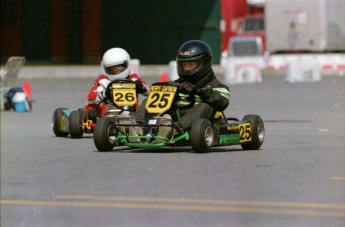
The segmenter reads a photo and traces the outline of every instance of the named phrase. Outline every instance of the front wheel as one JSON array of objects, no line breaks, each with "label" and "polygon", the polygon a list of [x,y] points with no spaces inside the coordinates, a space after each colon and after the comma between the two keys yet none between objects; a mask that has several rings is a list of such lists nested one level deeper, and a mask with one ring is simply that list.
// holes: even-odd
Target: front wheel
[{"label": "front wheel", "polygon": [[191,132],[191,136],[190,134],[191,139],[191,143],[193,150],[197,153],[203,153],[210,152],[214,137],[213,133],[213,129],[211,124],[209,120],[205,119],[202,118],[195,121],[196,122],[192,125]]},{"label": "front wheel", "polygon": [[246,122],[250,122],[251,124],[251,140],[250,142],[246,142],[242,144],[241,145],[244,150],[258,150],[261,146],[264,140],[265,132],[264,124],[260,116],[256,115],[246,115],[243,117],[243,121]]},{"label": "front wheel", "polygon": [[68,108],[58,108],[54,111],[52,119],[52,126],[55,136],[60,137],[67,137],[69,134],[69,132],[66,132],[65,125],[68,124],[68,118],[63,112],[63,110],[65,110]]},{"label": "front wheel", "polygon": [[72,111],[70,115],[70,121],[69,126],[70,134],[71,138],[81,138],[83,135],[83,123],[82,121],[83,117],[83,113],[86,112],[82,110],[80,111]]},{"label": "front wheel", "polygon": [[96,147],[99,151],[112,151],[116,141],[117,131],[117,130],[113,121],[112,118],[108,117],[104,117],[99,119],[98,118],[96,125],[95,124],[93,135],[94,143]]}]

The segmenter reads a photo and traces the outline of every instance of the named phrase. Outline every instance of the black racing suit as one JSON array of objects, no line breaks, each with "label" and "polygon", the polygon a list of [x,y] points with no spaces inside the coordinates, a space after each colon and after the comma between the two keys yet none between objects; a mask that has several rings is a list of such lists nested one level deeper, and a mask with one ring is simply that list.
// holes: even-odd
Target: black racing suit
[{"label": "black racing suit", "polygon": [[[182,116],[179,120],[175,121],[175,125],[183,129],[190,129],[196,119],[202,118],[211,119],[217,111],[224,111],[229,104],[230,100],[230,92],[228,87],[220,82],[215,76],[213,71],[211,70],[205,77],[198,81],[194,84],[199,88],[197,93],[195,94],[196,98],[196,103],[192,108],[188,109],[182,111]],[[135,113],[130,114],[135,118],[136,122],[143,123],[145,122],[146,114],[145,106],[146,102],[146,98]],[[177,83],[181,83],[185,82],[182,78],[180,78],[174,81]]]}]

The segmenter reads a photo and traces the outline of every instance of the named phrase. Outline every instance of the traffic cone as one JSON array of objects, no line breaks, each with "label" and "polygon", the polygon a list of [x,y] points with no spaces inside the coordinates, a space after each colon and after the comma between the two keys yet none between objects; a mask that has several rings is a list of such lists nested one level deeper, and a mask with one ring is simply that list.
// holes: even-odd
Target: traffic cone
[{"label": "traffic cone", "polygon": [[25,93],[26,93],[30,102],[32,101],[32,96],[31,87],[29,81],[25,81],[23,85],[24,94]]},{"label": "traffic cone", "polygon": [[161,78],[160,82],[164,82],[168,81],[168,76],[166,72],[164,72],[161,74]]}]

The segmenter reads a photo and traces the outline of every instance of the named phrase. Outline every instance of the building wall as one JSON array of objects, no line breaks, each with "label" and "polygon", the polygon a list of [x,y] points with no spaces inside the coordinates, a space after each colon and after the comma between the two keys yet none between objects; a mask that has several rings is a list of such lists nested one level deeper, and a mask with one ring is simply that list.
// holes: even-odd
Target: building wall
[{"label": "building wall", "polygon": [[51,10],[51,62],[64,62],[68,60],[67,56],[68,50],[68,22],[69,20],[67,11],[68,7],[68,0],[51,0],[51,8],[55,10]]},{"label": "building wall", "polygon": [[[220,1],[210,0],[203,0],[201,5],[200,0],[190,0],[186,1],[178,0],[157,0],[143,1],[119,0],[115,1],[111,0],[103,0],[103,17],[102,46],[103,50],[116,45],[120,45],[127,49],[133,58],[139,58],[142,64],[166,64],[175,59],[178,48],[183,42],[193,39],[200,39],[208,43],[211,47],[214,53],[214,58],[215,62],[219,62],[220,50],[220,33],[219,29],[220,21]],[[112,20],[107,19],[112,17]]]},{"label": "building wall", "polygon": [[102,30],[102,19],[101,15],[102,7],[101,1],[97,0],[90,0],[86,1],[83,1],[82,20],[83,21],[82,26],[82,41],[83,43],[82,48],[83,62],[86,63],[95,62],[99,62],[101,57],[103,53],[102,46],[101,34]]},{"label": "building wall", "polygon": [[185,41],[191,39],[200,39],[208,42],[214,53],[215,62],[219,62],[220,50],[220,34],[219,30],[220,14],[220,0],[204,0],[202,5],[199,0],[184,1],[180,0],[154,0],[148,1],[134,0],[13,0],[1,0],[1,62],[6,61],[8,57],[18,55],[25,56],[29,62],[68,63],[99,63],[103,53],[109,48],[117,46],[127,49],[132,58],[139,58],[142,64],[165,64],[174,59],[178,48]]},{"label": "building wall", "polygon": [[21,15],[22,13],[21,0],[1,0],[1,44],[0,42],[1,48],[1,61],[3,61],[3,58],[7,59],[11,55],[22,55],[21,40]]}]

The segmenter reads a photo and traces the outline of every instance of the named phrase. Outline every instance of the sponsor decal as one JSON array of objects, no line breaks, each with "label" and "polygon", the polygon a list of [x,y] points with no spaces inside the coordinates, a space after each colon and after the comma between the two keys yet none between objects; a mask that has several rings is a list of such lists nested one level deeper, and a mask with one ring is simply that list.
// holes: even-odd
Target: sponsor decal
[{"label": "sponsor decal", "polygon": [[225,135],[220,135],[219,138],[219,144],[226,144],[239,143],[240,139],[240,136],[237,134],[227,134]]}]

